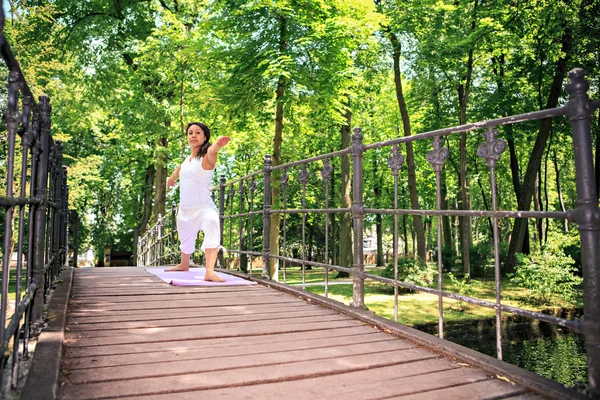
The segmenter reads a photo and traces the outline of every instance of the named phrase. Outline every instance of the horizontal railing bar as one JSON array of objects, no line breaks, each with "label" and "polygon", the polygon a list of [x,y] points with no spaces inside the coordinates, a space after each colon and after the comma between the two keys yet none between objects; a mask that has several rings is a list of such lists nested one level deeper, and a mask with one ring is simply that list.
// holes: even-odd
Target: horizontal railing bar
[{"label": "horizontal railing bar", "polygon": [[257,256],[262,256],[262,253],[260,252],[249,251],[233,250],[226,250],[227,253],[239,254],[243,254]]},{"label": "horizontal railing bar", "polygon": [[324,159],[330,158],[351,153],[351,147],[346,149],[342,150],[321,155],[302,160],[279,165],[271,167],[271,171],[273,171],[285,168],[290,168],[299,165],[306,164]]},{"label": "horizontal railing bar", "polygon": [[502,218],[542,218],[567,219],[567,212],[551,211],[502,211],[472,210],[424,210],[402,209],[395,210],[387,209],[371,209],[365,208],[363,212],[371,214],[406,215],[410,214],[414,215],[435,216],[451,216],[494,217],[494,216]]},{"label": "horizontal railing bar", "polygon": [[337,208],[333,209],[284,209],[286,210],[280,209],[270,210],[269,213],[272,214],[280,214],[313,213],[340,213],[351,212],[351,208]]},{"label": "horizontal railing bar", "polygon": [[41,202],[38,198],[18,197],[0,197],[0,207],[22,206],[27,205],[31,205],[40,204]]},{"label": "horizontal railing bar", "polygon": [[[239,182],[245,180],[252,178],[253,176],[257,176],[262,175],[263,171],[259,170],[244,176],[225,182],[225,187],[230,186]],[[216,186],[214,190],[219,189],[219,186]]]},{"label": "horizontal railing bar", "polygon": [[[365,278],[409,289],[424,292],[435,295],[440,295],[444,297],[467,302],[471,304],[493,309],[498,309],[496,303],[492,303],[487,301],[458,294],[420,286],[374,275],[366,273],[360,275]],[[572,321],[518,308],[504,305],[500,305],[501,310],[522,316],[541,320],[547,322],[565,327],[578,333],[583,333],[583,327],[579,320]]]},{"label": "horizontal railing bar", "polygon": [[285,261],[293,262],[299,264],[309,265],[312,266],[325,268],[343,272],[352,273],[352,269],[334,265],[328,264],[309,261],[305,261],[298,259],[283,256],[275,255],[269,253],[269,258],[273,258]]},{"label": "horizontal railing bar", "polygon": [[258,215],[262,215],[263,213],[262,209],[261,211],[256,211],[244,213],[228,215],[224,215],[225,220],[226,219],[229,219],[239,217],[249,216]]},{"label": "horizontal railing bar", "polygon": [[558,108],[538,111],[522,114],[479,122],[471,123],[453,127],[441,129],[385,141],[362,146],[366,150],[385,147],[406,142],[414,142],[419,140],[430,139],[440,136],[445,136],[456,133],[460,133],[469,131],[491,127],[496,127],[500,125],[512,124],[566,115],[568,109],[564,106]]}]

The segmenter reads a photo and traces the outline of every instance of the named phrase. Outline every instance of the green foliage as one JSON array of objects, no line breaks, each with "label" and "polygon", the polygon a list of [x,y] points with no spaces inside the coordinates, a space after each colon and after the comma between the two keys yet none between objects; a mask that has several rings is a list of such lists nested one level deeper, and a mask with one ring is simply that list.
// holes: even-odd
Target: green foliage
[{"label": "green foliage", "polygon": [[[398,281],[426,287],[430,286],[433,282],[436,274],[435,270],[429,266],[423,261],[419,259],[400,257],[398,260]],[[387,265],[381,276],[390,279],[394,279],[394,264],[393,262]],[[399,287],[399,292],[409,293],[413,291]]]},{"label": "green foliage", "polygon": [[549,304],[556,300],[562,301],[570,305],[577,305],[578,295],[578,286],[582,284],[583,279],[575,275],[576,270],[573,259],[562,252],[552,252],[549,250],[545,250],[528,255],[518,254],[517,257],[518,263],[514,274],[510,274],[511,281],[516,284],[527,288],[538,302],[544,304]]}]

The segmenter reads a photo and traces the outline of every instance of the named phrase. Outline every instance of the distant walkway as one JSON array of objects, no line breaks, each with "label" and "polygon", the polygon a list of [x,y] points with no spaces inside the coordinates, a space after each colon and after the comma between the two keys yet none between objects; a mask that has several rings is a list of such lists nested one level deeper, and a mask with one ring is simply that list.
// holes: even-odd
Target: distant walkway
[{"label": "distant walkway", "polygon": [[59,398],[76,400],[117,398],[172,399],[352,399],[359,400],[397,398],[424,399],[540,399],[544,398],[494,372],[484,371],[465,362],[445,356],[405,339],[385,333],[371,325],[331,309],[312,304],[294,295],[260,285],[237,287],[173,287],[145,272],[143,268],[88,268],[75,270],[66,322],[63,357],[60,378]]}]

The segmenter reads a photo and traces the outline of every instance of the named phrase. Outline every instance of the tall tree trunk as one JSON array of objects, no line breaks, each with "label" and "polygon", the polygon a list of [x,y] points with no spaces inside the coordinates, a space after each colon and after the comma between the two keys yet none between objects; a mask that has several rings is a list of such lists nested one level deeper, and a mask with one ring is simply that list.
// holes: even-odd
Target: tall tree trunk
[{"label": "tall tree trunk", "polygon": [[[552,160],[554,165],[556,182],[556,187],[559,201],[562,212],[566,212],[566,208],[564,203],[562,191],[560,181],[560,170],[559,168],[556,148],[553,152]],[[563,219],[563,223],[564,230],[567,234],[569,232],[569,228],[567,219]]]},{"label": "tall tree trunk", "polygon": [[144,235],[147,230],[147,226],[152,214],[153,184],[155,177],[155,167],[151,164],[146,169],[145,183],[142,189],[143,193],[142,216],[141,214],[139,225],[135,226],[134,233],[133,244],[134,262],[137,261],[137,248],[139,237]]},{"label": "tall tree trunk", "polygon": [[[539,169],[548,138],[550,134],[552,125],[552,119],[548,118],[541,121],[540,128],[529,161],[523,182],[522,189],[522,195],[518,206],[520,211],[528,211],[530,208],[536,174]],[[562,56],[557,62],[553,81],[548,98],[546,109],[556,108],[562,88],[562,84],[567,72],[567,62],[570,55],[572,44],[572,32],[570,27],[566,27],[561,40],[562,44]],[[516,264],[516,253],[521,251],[525,234],[525,226],[528,224],[522,219],[516,219],[514,224],[509,247],[507,261],[507,272],[511,272]]]},{"label": "tall tree trunk", "polygon": [[[452,242],[450,218],[449,216],[443,216],[442,219],[443,241],[443,248],[452,249]],[[448,210],[446,175],[445,167],[441,172],[440,180],[441,202],[441,206],[443,210]],[[441,107],[440,106],[439,97],[440,89],[435,85],[433,92],[433,104],[437,121],[442,121]],[[436,82],[435,76],[431,68],[430,69],[430,79],[432,82]],[[433,128],[439,128],[438,124]]]},{"label": "tall tree trunk", "polygon": [[[337,226],[336,213],[332,213],[326,214],[331,216],[330,228],[331,230],[329,246],[329,250],[331,253],[331,265],[337,265],[338,263],[337,250],[336,246],[337,230]],[[331,175],[331,186],[330,193],[335,193],[335,168]],[[330,202],[329,207],[334,209],[333,199],[334,198],[330,197]],[[325,261],[329,263],[329,260]]]},{"label": "tall tree trunk", "polygon": [[[153,222],[156,223],[159,215],[164,216],[166,207],[166,190],[167,172],[166,168],[167,160],[167,151],[168,141],[166,135],[158,139],[158,145],[156,153],[157,155],[155,177],[154,185],[155,189]],[[170,121],[165,124],[167,128],[170,126]]]},{"label": "tall tree trunk", "polygon": [[408,241],[407,224],[407,220],[406,215],[402,215],[403,225],[403,238],[404,242],[403,249],[404,257],[407,258],[408,256]]},{"label": "tall tree trunk", "polygon": [[[534,184],[534,190],[533,201],[534,211],[542,211],[540,207],[541,207],[541,200],[540,196],[541,192],[541,184],[540,180],[541,176],[541,165],[540,168],[537,172],[536,177]],[[534,241],[537,241],[539,246],[543,245],[542,244],[542,227],[540,222],[540,218],[533,221],[535,228]]]},{"label": "tall tree trunk", "polygon": [[[286,80],[284,76],[279,76],[276,92],[276,101],[275,132],[273,142],[272,167],[282,164],[281,163],[281,150],[283,138],[283,107],[286,84]],[[270,239],[270,251],[272,254],[279,255],[279,244],[280,214],[271,214]],[[272,175],[271,188],[271,203],[274,209],[280,202],[281,188],[279,179],[280,175],[279,170]],[[282,15],[279,18],[279,50],[281,55],[285,54],[287,47],[287,18]],[[278,280],[278,271],[279,263],[277,259],[271,259],[269,265],[269,278],[273,280]]]},{"label": "tall tree trunk", "polygon": [[[544,210],[548,211],[549,209],[548,181],[548,158],[549,158],[552,139],[550,138],[548,145],[544,162],[543,188],[544,200]],[[544,244],[547,243],[547,239],[549,228],[549,218],[545,217],[544,223],[542,227],[543,239]]]},{"label": "tall tree trunk", "polygon": [[[460,138],[459,186],[458,208],[465,211],[470,210],[469,188],[467,177],[467,156],[466,152],[467,140],[467,134],[463,131]],[[470,277],[470,261],[469,252],[471,240],[471,217],[459,217],[460,237],[464,274]],[[459,114],[459,125],[466,124],[466,109],[468,101],[469,91],[473,62],[473,51],[470,50],[468,59],[467,74],[465,78],[465,83],[461,82],[458,86]]]},{"label": "tall tree trunk", "polygon": [[[396,95],[402,119],[404,136],[406,137],[411,136],[411,130],[410,121],[403,93],[402,83],[400,69],[401,44],[397,37],[393,32],[389,32],[389,38],[393,48],[393,64]],[[412,142],[406,142],[406,156],[408,175],[408,181],[409,195],[412,209],[416,210],[420,210],[418,199],[414,155]],[[416,236],[418,257],[424,261],[426,252],[425,243],[425,237],[421,215],[413,215],[414,229]]]},{"label": "tall tree trunk", "polygon": [[376,266],[384,266],[385,264],[383,248],[383,237],[382,218],[382,214],[376,214],[376,227],[377,245],[377,249]]},{"label": "tall tree trunk", "polygon": [[[376,265],[381,266],[385,265],[383,249],[383,237],[382,218],[382,214],[376,214],[375,218],[376,230],[377,249],[376,258]],[[374,165],[374,178],[375,182],[374,187],[374,193],[378,208],[381,206],[380,201],[382,194],[382,180],[378,175],[378,171],[377,162]]]},{"label": "tall tree trunk", "polygon": [[[350,212],[342,213],[339,234],[339,266],[347,268],[352,268],[353,261],[352,234],[352,217]],[[345,154],[341,156],[341,173],[340,208],[350,208],[352,203],[351,192],[350,167],[350,154]],[[345,149],[350,146],[351,136],[351,120],[352,114],[348,103],[345,116],[346,124],[341,127],[342,144],[341,149]],[[349,273],[339,271],[336,278],[348,277]]]},{"label": "tall tree trunk", "polygon": [[[506,130],[506,139],[509,150],[509,161],[511,173],[511,177],[516,198],[518,203],[520,201],[521,197],[520,169],[516,149],[516,144],[514,138],[514,131],[512,123],[505,126]],[[504,87],[504,82],[505,72],[504,68],[505,62],[505,55],[503,54],[497,59],[493,58],[492,61],[498,63],[498,68],[494,68],[497,78],[498,91],[500,95],[502,104],[502,116],[505,117],[512,114],[512,110],[511,103],[506,100],[506,91]],[[526,233],[525,233],[523,245],[523,252],[529,254],[529,242],[528,225],[525,224]]]},{"label": "tall tree trunk", "polygon": [[180,130],[182,134],[181,147],[182,145],[181,152],[181,158],[184,159],[185,157],[185,149],[187,144],[185,128],[186,128],[184,119],[185,93],[185,80],[184,71],[182,71],[181,83],[180,90],[180,105],[179,116]]}]

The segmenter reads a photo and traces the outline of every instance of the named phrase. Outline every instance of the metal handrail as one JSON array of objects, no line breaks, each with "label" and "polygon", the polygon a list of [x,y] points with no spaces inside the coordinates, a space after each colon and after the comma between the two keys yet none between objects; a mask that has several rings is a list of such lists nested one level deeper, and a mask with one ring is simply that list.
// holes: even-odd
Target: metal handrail
[{"label": "metal handrail", "polygon": [[[63,165],[62,143],[53,139],[50,133],[51,113],[50,99],[46,96],[40,96],[37,103],[4,34],[5,11],[0,6],[0,54],[9,72],[8,89],[8,105],[5,113],[8,141],[8,157],[6,161],[6,195],[0,197],[0,206],[5,210],[2,270],[2,292],[0,318],[0,375],[4,377],[4,370],[9,360],[12,360],[10,378],[12,389],[16,388],[20,359],[28,355],[30,337],[39,333],[43,324],[43,309],[50,289],[66,262],[67,254],[67,229],[68,191],[66,169]],[[15,300],[14,312],[6,326],[9,309],[8,291],[10,281],[14,276]],[[11,261],[14,246],[17,256],[16,268],[11,271]],[[20,160],[20,177],[15,177],[15,164]],[[19,193],[15,194],[14,182],[19,185]],[[13,219],[17,220],[17,227],[13,226]],[[25,251],[27,260],[23,263]]]}]

